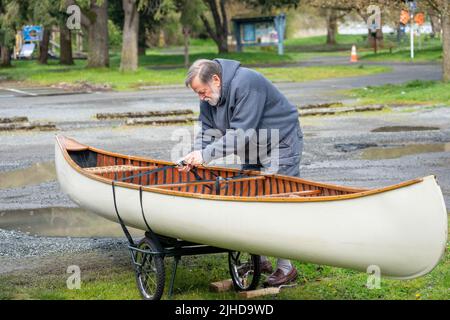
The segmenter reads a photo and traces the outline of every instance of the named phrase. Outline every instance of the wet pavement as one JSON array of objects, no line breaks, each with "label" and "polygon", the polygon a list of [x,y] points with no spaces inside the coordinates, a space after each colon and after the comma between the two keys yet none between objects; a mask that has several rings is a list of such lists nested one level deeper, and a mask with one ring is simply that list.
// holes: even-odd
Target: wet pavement
[{"label": "wet pavement", "polygon": [[[54,138],[57,133],[72,137],[83,143],[111,151],[160,159],[170,159],[173,148],[179,144],[180,129],[193,133],[193,125],[145,126],[125,126],[116,121],[99,121],[94,116],[101,112],[139,112],[157,110],[191,109],[198,112],[198,101],[195,95],[181,86],[133,92],[107,92],[64,96],[0,97],[0,117],[27,116],[30,120],[49,121],[55,122],[59,130],[51,132],[30,131],[0,132],[0,229],[8,229],[0,234],[0,244],[3,235],[11,239],[25,233],[28,241],[40,241],[38,236],[55,236],[62,243],[61,250],[66,250],[69,242],[78,248],[80,244],[72,237],[112,237],[121,235],[117,225],[78,209],[72,201],[60,191],[54,172]],[[407,112],[398,107],[389,112],[360,113],[301,118],[304,135],[304,150],[301,166],[301,176],[306,179],[358,187],[381,187],[432,174],[436,175],[443,192],[447,208],[450,208],[450,106],[443,105],[432,108],[416,108]],[[399,65],[394,73],[354,79],[333,79],[303,83],[281,83],[276,85],[295,103],[300,104],[339,101],[339,97],[333,90],[388,82],[399,82],[420,76],[426,79],[439,78],[439,67],[435,65],[413,65],[411,70]],[[7,248],[2,245],[0,249],[0,262],[11,254],[14,248]],[[46,252],[45,246],[35,243],[36,250]],[[68,243],[67,236],[72,238]]]}]

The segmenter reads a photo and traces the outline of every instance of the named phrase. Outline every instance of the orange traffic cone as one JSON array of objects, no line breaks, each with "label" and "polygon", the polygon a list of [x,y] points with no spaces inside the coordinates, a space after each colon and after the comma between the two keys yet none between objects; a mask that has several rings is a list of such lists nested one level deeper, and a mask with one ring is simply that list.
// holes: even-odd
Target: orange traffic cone
[{"label": "orange traffic cone", "polygon": [[354,44],[352,47],[351,53],[351,57],[350,62],[358,62],[358,59],[356,51],[356,47]]}]

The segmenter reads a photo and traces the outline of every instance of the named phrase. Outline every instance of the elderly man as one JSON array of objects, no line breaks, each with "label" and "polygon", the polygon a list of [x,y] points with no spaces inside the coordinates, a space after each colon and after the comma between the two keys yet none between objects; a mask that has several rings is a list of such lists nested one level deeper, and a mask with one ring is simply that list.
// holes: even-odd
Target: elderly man
[{"label": "elderly man", "polygon": [[[185,84],[197,93],[201,101],[199,121],[201,122],[202,132],[196,138],[194,145],[195,150],[183,158],[186,165],[182,170],[187,171],[193,167],[202,164],[206,164],[213,160],[233,154],[245,155],[243,169],[260,170],[270,173],[275,173],[293,176],[299,176],[299,168],[303,144],[303,136],[298,119],[299,115],[296,108],[274,85],[258,72],[241,66],[238,61],[222,59],[208,60],[202,59],[197,61],[190,67]],[[277,263],[277,269],[268,277],[266,285],[277,286],[295,280],[298,272],[289,260],[278,258]],[[273,270],[271,264],[266,257],[261,257],[261,270],[270,274]],[[265,154],[258,150],[256,155],[249,151],[252,143],[265,150]],[[213,138],[211,132],[219,132]],[[239,131],[244,138],[239,140]]]}]

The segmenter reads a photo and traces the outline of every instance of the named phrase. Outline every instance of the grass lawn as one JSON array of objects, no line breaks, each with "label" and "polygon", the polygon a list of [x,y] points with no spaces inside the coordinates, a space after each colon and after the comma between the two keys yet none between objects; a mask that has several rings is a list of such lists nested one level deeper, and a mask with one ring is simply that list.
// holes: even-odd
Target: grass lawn
[{"label": "grass lawn", "polygon": [[368,75],[392,71],[391,68],[382,66],[367,66],[359,65],[345,66],[339,65],[341,66],[311,67],[283,68],[272,68],[256,69],[263,74],[269,79],[273,81],[289,81],[298,82],[334,78],[358,76]]},{"label": "grass lawn", "polygon": [[[387,61],[410,61],[408,47],[404,42],[396,44],[391,54],[388,49],[381,49],[378,54],[374,54],[371,49],[367,47],[367,35],[337,35],[338,44],[333,46],[325,45],[325,36],[318,36],[296,39],[286,39],[285,44],[285,55],[279,56],[275,47],[247,47],[242,53],[233,52],[226,54],[217,54],[217,48],[213,40],[206,40],[192,39],[190,47],[190,62],[202,58],[212,59],[218,57],[239,60],[245,66],[257,68],[263,65],[270,67],[258,70],[274,81],[305,81],[337,77],[345,77],[372,74],[389,71],[389,69],[376,66],[367,66],[360,68],[353,66],[305,67],[277,68],[277,65],[289,64],[324,55],[350,55],[350,49],[353,44],[357,45],[359,55],[362,60]],[[47,66],[38,65],[36,61],[13,61],[13,68],[0,69],[0,80],[25,81],[27,85],[50,85],[62,82],[73,83],[79,81],[85,81],[96,84],[110,84],[115,90],[132,90],[144,85],[182,84],[185,75],[183,47],[175,47],[147,49],[146,55],[140,57],[139,70],[134,73],[119,73],[120,57],[119,53],[112,53],[110,60],[111,67],[103,69],[85,69],[86,60],[77,60],[75,66],[59,66],[57,61],[51,60]],[[442,58],[440,40],[423,38],[423,49],[416,52],[416,61],[436,61]],[[386,34],[386,44],[390,41]]]},{"label": "grass lawn", "polygon": [[[447,250],[445,256],[433,271],[422,277],[407,281],[381,279],[380,288],[370,289],[366,287],[368,275],[364,273],[334,267],[295,263],[300,272],[296,287],[283,290],[275,299],[405,299],[409,300],[424,299],[448,299],[450,284],[450,256],[447,245]],[[128,257],[127,252],[123,251],[123,262],[92,269],[82,268],[81,289],[77,290],[69,290],[66,286],[67,275],[62,269],[60,273],[41,273],[38,275],[30,272],[20,275],[0,275],[0,299],[140,299],[131,266],[127,261]],[[239,295],[233,291],[222,293],[213,293],[209,291],[209,283],[229,278],[227,263],[227,256],[223,254],[198,256],[184,257],[181,261],[177,274],[173,299],[240,299]],[[172,259],[166,259],[166,285],[164,299],[168,299],[167,295]],[[259,299],[274,299],[274,296],[266,296]]]},{"label": "grass lawn", "polygon": [[393,50],[392,53],[386,50],[383,50],[375,55],[373,52],[367,51],[363,52],[359,55],[362,60],[373,61],[383,61],[406,62],[439,62],[442,58],[442,46],[437,46],[415,51],[414,57],[413,61],[410,56],[410,50],[405,48]]},{"label": "grass lawn", "polygon": [[[86,61],[77,61],[76,65],[69,67],[57,65],[57,61],[52,61],[46,66],[39,65],[33,61],[16,61],[14,67],[6,69],[0,70],[0,75],[16,81],[24,81],[30,85],[48,85],[57,84],[62,82],[71,83],[75,83],[78,81],[85,81],[97,84],[110,84],[115,90],[132,90],[145,85],[154,85],[183,84],[186,73],[186,68],[164,69],[159,70],[146,68],[145,66],[141,66],[137,72],[122,73],[115,67],[100,69],[88,69],[84,68]],[[274,81],[294,81],[298,82],[337,77],[346,77],[373,74],[384,72],[389,72],[391,68],[376,66],[363,66],[345,66],[308,67],[276,68],[259,68],[258,70],[270,79]]]},{"label": "grass lawn", "polygon": [[374,103],[397,104],[449,104],[450,100],[450,83],[445,83],[438,81],[425,81],[415,80],[405,84],[397,85],[388,84],[375,87],[369,87],[361,89],[356,89],[346,92],[351,96],[361,99],[365,103],[370,104]]}]

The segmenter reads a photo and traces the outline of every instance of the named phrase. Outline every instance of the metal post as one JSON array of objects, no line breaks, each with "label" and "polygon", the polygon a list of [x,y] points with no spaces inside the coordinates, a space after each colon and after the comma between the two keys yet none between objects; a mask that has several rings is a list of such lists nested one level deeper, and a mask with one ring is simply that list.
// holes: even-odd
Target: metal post
[{"label": "metal post", "polygon": [[234,24],[234,28],[236,43],[236,52],[242,52],[241,32],[241,23],[234,21],[233,26]]},{"label": "metal post", "polygon": [[274,18],[274,22],[276,30],[277,30],[278,38],[278,54],[283,56],[284,52],[283,42],[284,40],[284,34],[286,21],[286,17],[284,13],[282,13]]},{"label": "metal post", "polygon": [[417,7],[416,0],[408,0],[409,7],[410,11],[410,45],[411,55],[411,59],[414,59],[414,13]]},{"label": "metal post", "polygon": [[411,23],[410,24],[410,43],[411,59],[414,59],[414,15],[411,10],[410,19]]},{"label": "metal post", "polygon": [[174,256],[172,271],[170,282],[169,291],[168,295],[170,299],[172,298],[173,294],[174,283],[177,269],[179,261],[182,258],[179,256]]}]

